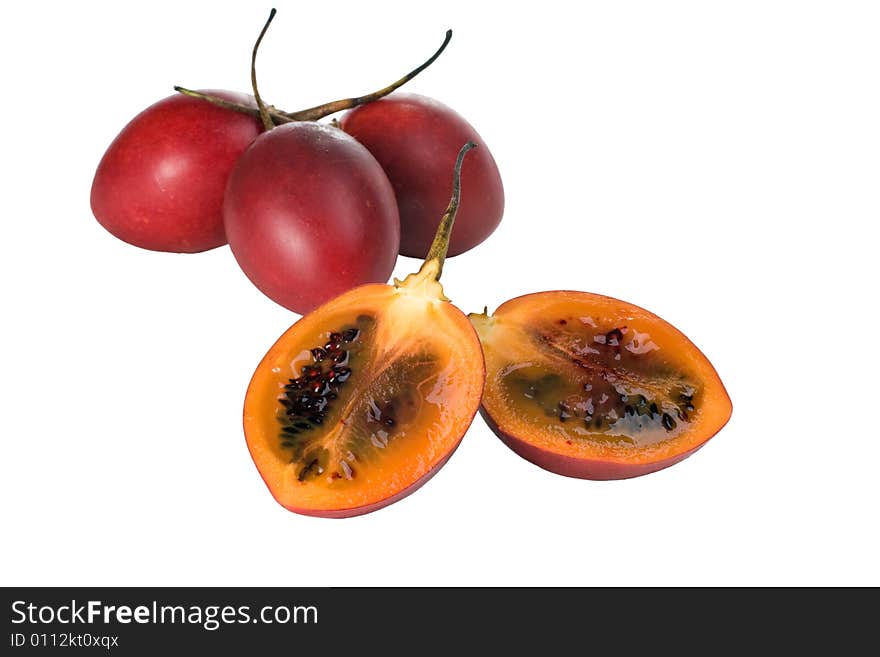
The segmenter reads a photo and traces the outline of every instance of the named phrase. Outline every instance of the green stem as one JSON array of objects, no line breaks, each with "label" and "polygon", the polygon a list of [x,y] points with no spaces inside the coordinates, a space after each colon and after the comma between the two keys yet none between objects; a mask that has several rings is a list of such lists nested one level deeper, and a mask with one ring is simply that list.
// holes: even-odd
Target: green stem
[{"label": "green stem", "polygon": [[453,180],[453,192],[449,203],[445,211],[422,267],[423,268],[430,263],[436,263],[436,271],[433,276],[436,281],[440,278],[447,253],[450,239],[460,201],[461,191],[461,170],[466,153],[477,146],[474,142],[468,142],[459,151],[454,169]]},{"label": "green stem", "polygon": [[382,98],[405,84],[431,65],[446,48],[452,38],[452,29],[446,31],[443,43],[431,57],[419,66],[391,84],[377,91],[361,96],[338,100],[327,103],[293,113],[279,112],[283,116],[291,120],[304,121],[315,121],[340,111],[353,108]]},{"label": "green stem", "polygon": [[272,119],[266,106],[263,102],[258,89],[256,73],[256,60],[258,49],[263,38],[276,13],[276,9],[272,8],[268,18],[261,31],[255,43],[252,51],[251,68],[251,79],[253,92],[258,108],[260,118],[266,131],[271,130],[274,126]]}]

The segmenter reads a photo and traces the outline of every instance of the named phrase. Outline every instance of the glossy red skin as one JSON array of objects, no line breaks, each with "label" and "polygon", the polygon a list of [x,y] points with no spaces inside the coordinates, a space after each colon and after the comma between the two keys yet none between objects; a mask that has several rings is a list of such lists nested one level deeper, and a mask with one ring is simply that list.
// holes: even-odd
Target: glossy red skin
[{"label": "glossy red skin", "polygon": [[[204,101],[176,94],[156,103],[137,115],[117,136],[105,153],[97,169],[91,189],[91,208],[98,221],[115,236],[131,244],[150,250],[188,253],[205,251],[226,243],[222,215],[223,196],[228,177],[237,158],[261,132],[260,122],[245,114],[219,108]],[[255,106],[252,96],[228,91],[208,90],[207,92],[237,103]]]},{"label": "glossy red skin", "polygon": [[712,436],[707,437],[705,441],[688,451],[673,457],[650,463],[625,463],[597,460],[580,459],[547,451],[502,430],[482,406],[479,413],[493,431],[510,449],[523,458],[548,471],[569,477],[594,480],[615,480],[631,478],[655,472],[675,464],[688,457],[704,445]]},{"label": "glossy red skin", "polygon": [[399,218],[393,190],[381,167],[365,147],[337,128],[310,122],[285,124],[259,136],[238,160],[229,178],[223,210],[226,233],[233,254],[246,275],[265,295],[294,312],[304,314],[333,297],[364,283],[386,283],[393,269],[399,248]]},{"label": "glossy red skin", "polygon": [[361,106],[347,113],[341,121],[342,128],[367,147],[383,167],[395,191],[401,219],[401,238],[400,253],[407,256],[425,258],[439,222],[449,201],[452,183],[450,174],[459,151],[466,142],[472,141],[478,145],[465,159],[462,172],[462,199],[451,238],[448,256],[454,256],[469,250],[486,239],[500,223],[504,208],[504,191],[498,168],[486,144],[470,124],[452,109],[435,100],[415,94],[397,93],[378,101]]}]

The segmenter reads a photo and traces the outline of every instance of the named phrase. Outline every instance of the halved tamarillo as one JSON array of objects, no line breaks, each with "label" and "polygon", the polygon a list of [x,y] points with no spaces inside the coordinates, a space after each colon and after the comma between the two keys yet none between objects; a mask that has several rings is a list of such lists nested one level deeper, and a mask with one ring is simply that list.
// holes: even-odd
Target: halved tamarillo
[{"label": "halved tamarillo", "polygon": [[730,399],[713,365],[687,337],[663,319],[635,305],[596,294],[568,291],[553,291],[525,295],[503,303],[493,315],[472,313],[469,317],[480,337],[486,361],[487,379],[482,405],[482,415],[498,436],[517,454],[548,470],[568,476],[599,480],[628,478],[660,470],[688,457],[718,432],[729,420],[732,410]]},{"label": "halved tamarillo", "polygon": [[430,253],[419,271],[392,285],[368,284],[348,291],[307,314],[281,336],[259,364],[249,386],[244,404],[244,431],[251,456],[273,496],[284,508],[306,515],[341,518],[368,513],[400,499],[424,484],[451,456],[478,411],[485,375],[479,339],[466,316],[446,299],[439,281],[459,200],[461,164],[470,143],[462,149],[456,163],[452,198],[441,222]]}]

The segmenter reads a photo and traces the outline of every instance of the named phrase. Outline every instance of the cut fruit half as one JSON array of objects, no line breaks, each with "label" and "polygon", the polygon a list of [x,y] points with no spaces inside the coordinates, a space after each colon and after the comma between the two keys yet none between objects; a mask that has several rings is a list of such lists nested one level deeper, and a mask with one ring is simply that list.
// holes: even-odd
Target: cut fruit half
[{"label": "cut fruit half", "polygon": [[368,284],[346,292],[301,318],[277,340],[258,366],[247,392],[244,411],[244,429],[249,451],[263,479],[277,501],[292,512],[325,517],[346,517],[368,513],[400,499],[420,487],[446,462],[457,447],[479,408],[485,375],[480,341],[466,316],[446,299],[439,278],[458,202],[461,161],[469,147],[463,148],[457,162],[453,198],[438,230],[435,246],[418,272],[392,285]]},{"label": "cut fruit half", "polygon": [[729,396],[712,364],[686,336],[661,318],[637,306],[604,296],[583,292],[557,291],[525,295],[502,304],[493,315],[473,314],[469,316],[482,341],[488,374],[481,411],[488,424],[513,451],[543,468],[563,475],[591,479],[619,479],[650,473],[685,459],[713,436],[729,421],[732,410]]}]

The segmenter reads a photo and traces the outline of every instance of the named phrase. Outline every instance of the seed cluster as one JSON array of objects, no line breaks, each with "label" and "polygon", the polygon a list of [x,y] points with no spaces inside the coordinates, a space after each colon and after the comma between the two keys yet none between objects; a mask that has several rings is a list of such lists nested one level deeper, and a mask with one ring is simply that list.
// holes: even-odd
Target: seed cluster
[{"label": "seed cluster", "polygon": [[311,349],[312,363],[303,367],[299,377],[289,379],[279,400],[284,410],[281,433],[282,447],[295,447],[298,434],[314,428],[322,424],[326,418],[331,402],[338,397],[339,389],[351,378],[352,371],[349,365],[350,357],[350,345],[358,339],[360,332],[357,328],[349,328],[342,331],[330,333],[325,345]]},{"label": "seed cluster", "polygon": [[[609,428],[622,417],[637,418],[641,421],[657,422],[668,432],[674,431],[678,424],[675,417],[680,421],[687,421],[689,417],[688,413],[695,410],[693,403],[694,390],[688,386],[679,389],[677,396],[678,402],[673,404],[675,408],[668,411],[659,407],[656,402],[641,394],[630,395],[626,394],[604,392],[595,397],[591,396],[580,399],[573,403],[567,400],[558,403],[558,419],[563,423],[570,419],[582,419],[586,429],[598,429]],[[586,383],[582,386],[585,392],[591,392],[595,389],[593,383]],[[622,415],[618,412],[622,406]]]},{"label": "seed cluster", "polygon": [[[629,381],[619,378],[620,368],[633,375],[653,369],[649,352],[630,349],[626,337],[631,334],[627,326],[622,326],[590,336],[587,342],[569,340],[572,336],[543,332],[538,336],[539,342],[557,354],[562,353],[584,372],[580,390],[574,393],[559,375],[552,374],[519,383],[522,395],[540,406],[548,417],[555,417],[560,423],[577,422],[591,432],[621,431],[626,435],[655,427],[672,433],[681,422],[689,421],[689,414],[695,410],[694,401],[696,389],[683,380],[657,390],[650,397],[627,390],[633,387],[647,391],[655,388],[650,379]],[[555,323],[561,327],[570,324],[566,319],[560,319]],[[633,340],[650,338],[635,333]]]}]

